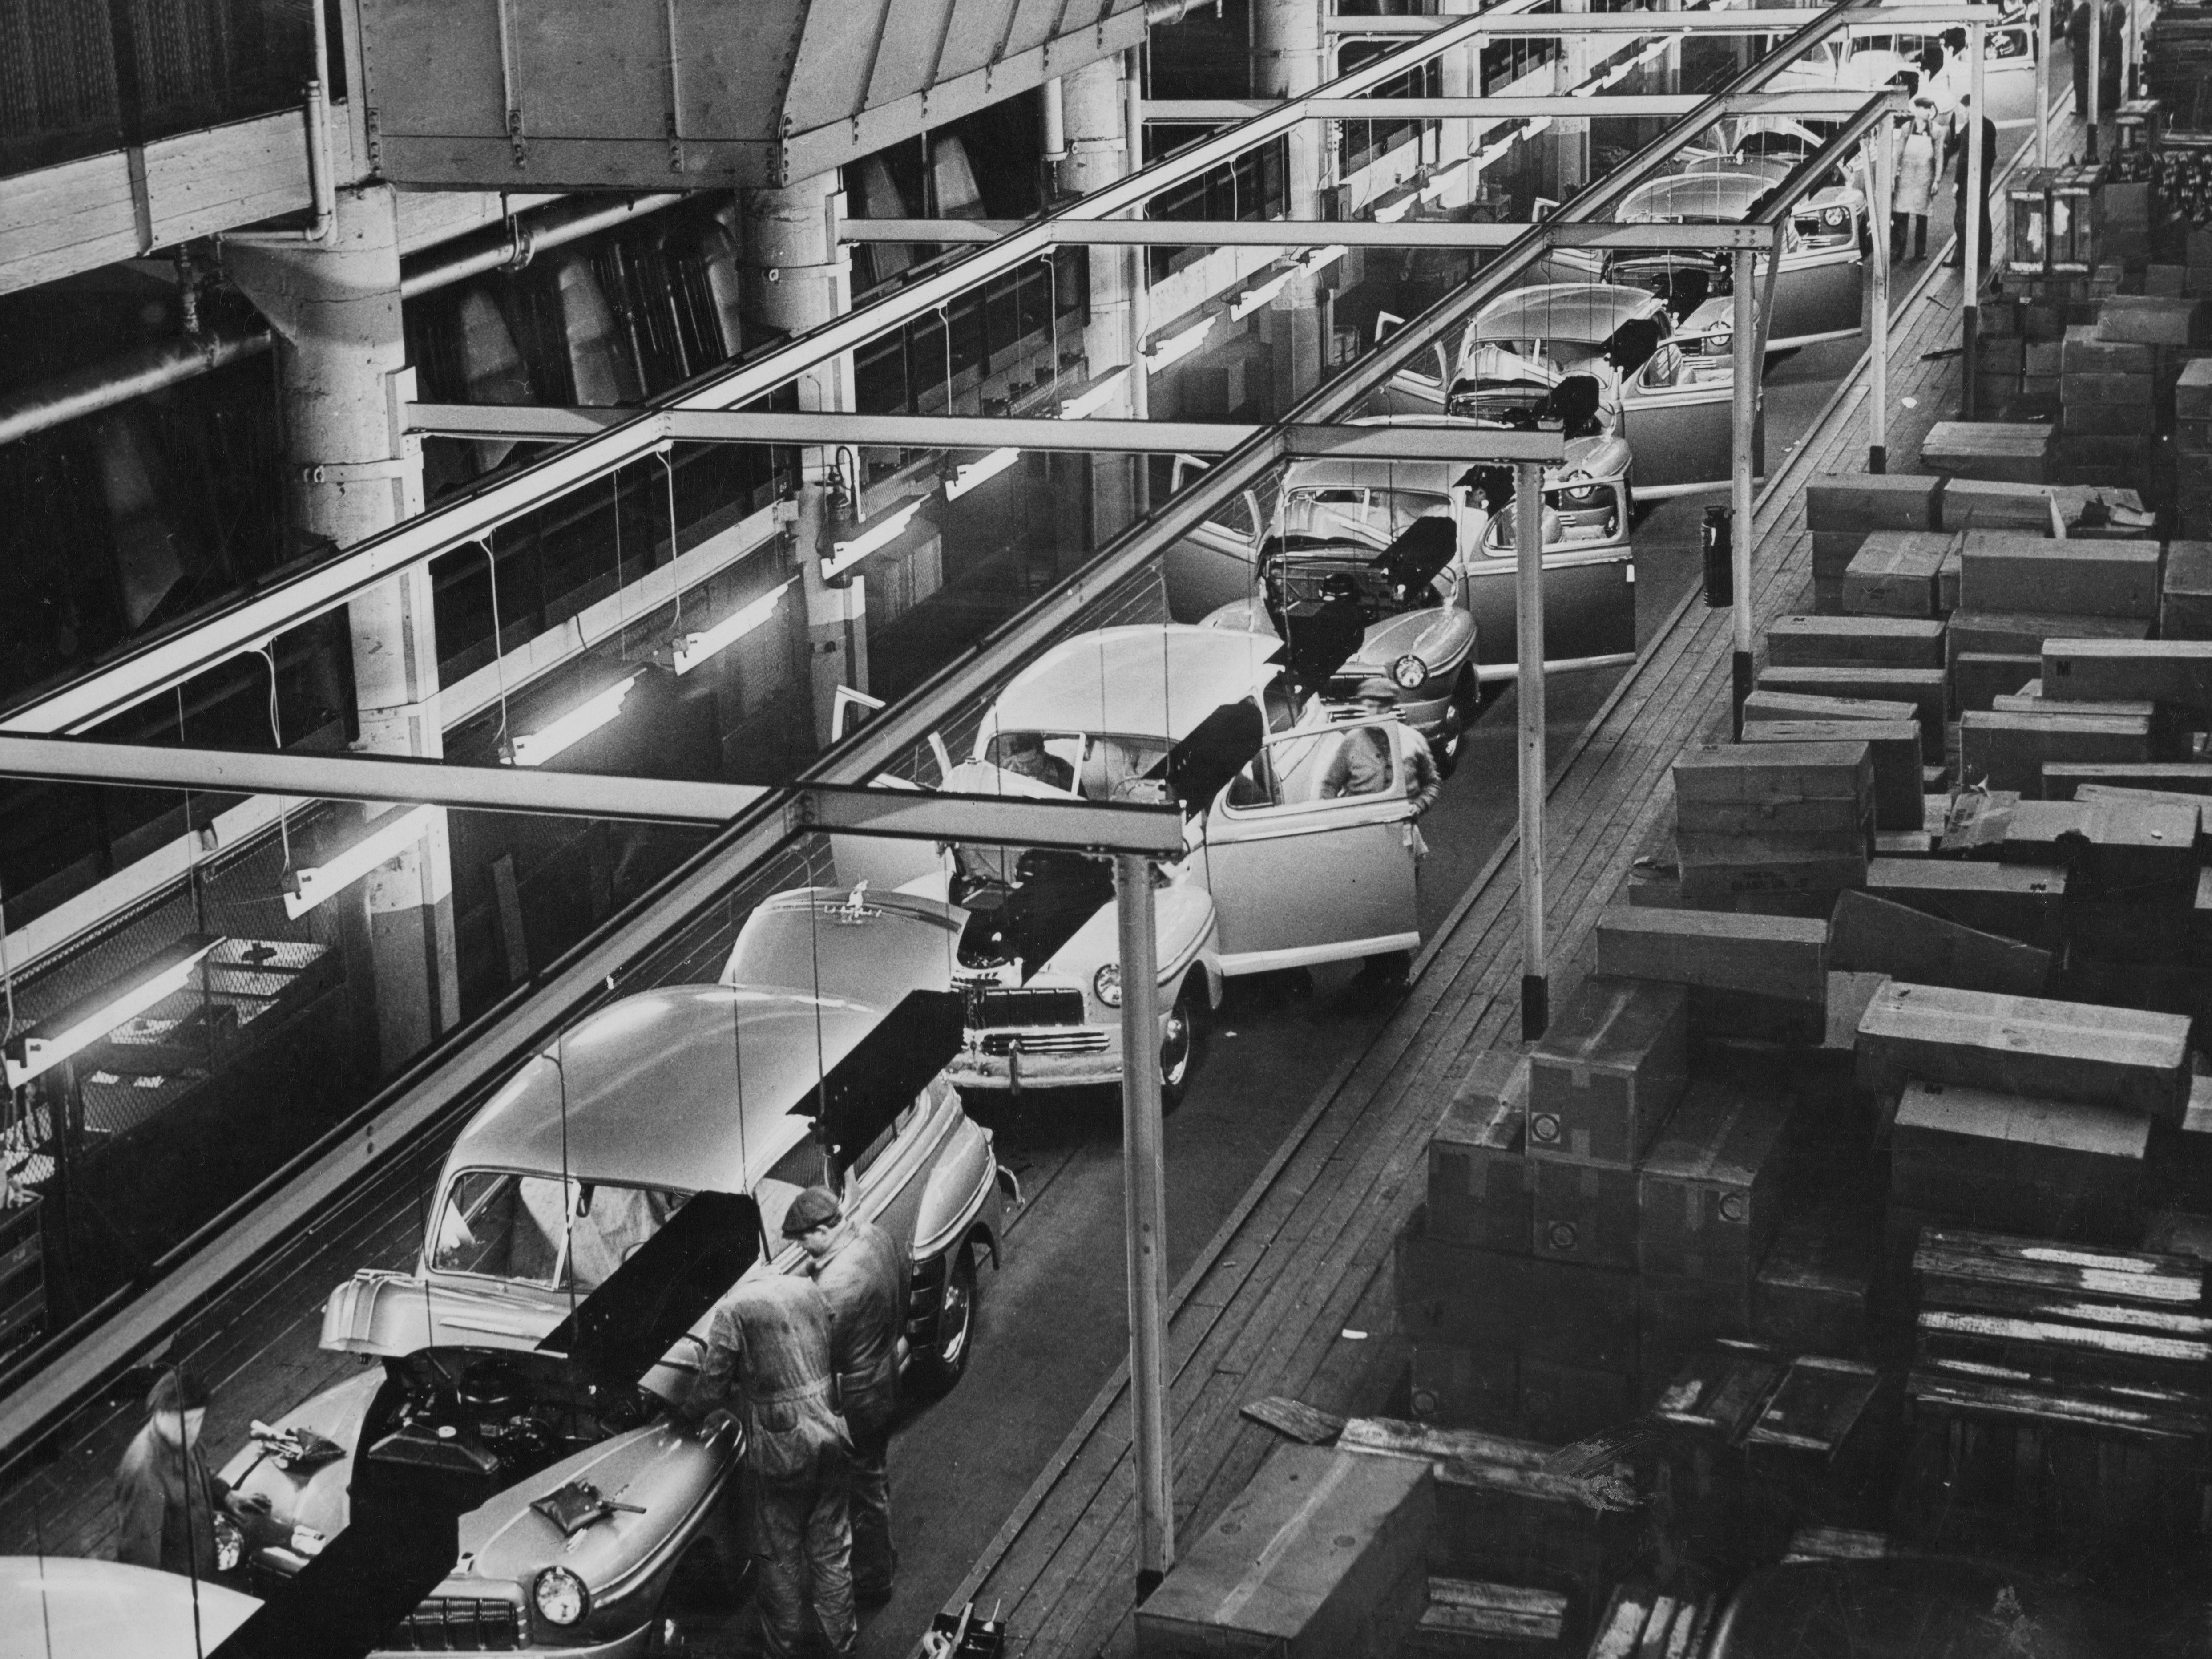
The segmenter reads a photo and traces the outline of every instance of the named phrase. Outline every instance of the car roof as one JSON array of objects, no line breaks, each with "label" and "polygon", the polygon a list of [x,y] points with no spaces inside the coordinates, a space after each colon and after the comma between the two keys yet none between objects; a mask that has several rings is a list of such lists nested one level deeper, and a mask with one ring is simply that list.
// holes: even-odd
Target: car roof
[{"label": "car roof", "polygon": [[596,1010],[526,1065],[473,1117],[449,1154],[448,1167],[515,1169],[671,1190],[745,1192],[766,1149],[780,1150],[789,1142],[793,1108],[878,1024],[887,1009],[867,1003],[772,986],[689,985],[643,991]]},{"label": "car roof", "polygon": [[1279,649],[1279,642],[1261,637],[1173,624],[1124,625],[1084,633],[1054,646],[1010,681],[994,703],[986,729],[1125,734],[1178,742],[1218,707],[1248,698],[1281,671],[1269,660]]},{"label": "car roof", "polygon": [[1648,290],[1610,284],[1561,284],[1539,285],[1511,290],[1493,299],[1478,313],[1472,329],[1479,339],[1552,339],[1600,342],[1607,339],[1623,322],[1665,311],[1664,302]]},{"label": "car roof", "polygon": [[1625,222],[1662,222],[1677,220],[1738,221],[1744,217],[1754,200],[1771,188],[1772,181],[1755,174],[1741,173],[1702,173],[1692,174],[1670,174],[1648,182],[1630,193],[1620,206],[1617,217]]},{"label": "car roof", "polygon": [[196,1583],[185,1575],[105,1560],[52,1556],[0,1556],[0,1606],[9,1609],[9,1632],[0,1638],[0,1655],[40,1656],[40,1659],[191,1659],[225,1641],[262,1604],[253,1597],[204,1579]]}]

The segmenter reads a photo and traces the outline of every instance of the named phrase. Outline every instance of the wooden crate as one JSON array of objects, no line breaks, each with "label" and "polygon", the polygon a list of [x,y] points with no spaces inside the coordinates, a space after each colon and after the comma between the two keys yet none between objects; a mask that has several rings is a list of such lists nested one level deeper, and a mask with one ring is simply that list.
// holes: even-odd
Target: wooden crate
[{"label": "wooden crate", "polygon": [[1740,1286],[1747,1296],[1759,1259],[1780,1222],[1796,1096],[1769,1087],[1702,1078],[1693,1083],[1637,1172],[1639,1224],[1636,1263],[1644,1272],[1719,1281]]},{"label": "wooden crate", "polygon": [[2178,1016],[1892,981],[1871,1003],[1858,1025],[1858,1077],[1876,1091],[1898,1091],[1915,1079],[2121,1107],[2144,1116],[2179,1124],[2187,1101],[2190,1022]]},{"label": "wooden crate", "polygon": [[1417,1623],[1426,1604],[1426,1555],[1437,1505],[1431,1475],[1425,1462],[1302,1445],[1279,1445],[1213,1524],[1186,1544],[1175,1566],[1134,1614],[1139,1659],[1216,1659],[1237,1653],[1278,1659],[1341,1659],[1345,1656],[1387,1656]]},{"label": "wooden crate", "polygon": [[2016,940],[1969,928],[1862,891],[1841,894],[1830,924],[1829,962],[1838,971],[1881,974],[1916,982],[2008,995],[2038,996],[2046,988],[2053,961],[2051,954]]},{"label": "wooden crate", "polygon": [[1533,1176],[1525,1151],[1528,1061],[1500,1050],[1482,1053],[1456,1088],[1430,1141],[1428,1161],[1428,1225],[1434,1237],[1504,1252],[1526,1254],[1531,1247]]},{"label": "wooden crate", "polygon": [[1595,975],[1589,977],[1530,1052],[1528,1146],[1532,1158],[1565,1157],[1582,1162],[1630,1168],[1650,1143],[1681,1093],[1687,1078],[1687,995],[1681,985]]},{"label": "wooden crate", "polygon": [[1566,1627],[1572,1598],[1562,1592],[1481,1580],[1431,1576],[1428,1580],[1428,1603],[1402,1650],[1408,1654],[1445,1656],[1452,1659],[1534,1659],[1554,1650]]}]

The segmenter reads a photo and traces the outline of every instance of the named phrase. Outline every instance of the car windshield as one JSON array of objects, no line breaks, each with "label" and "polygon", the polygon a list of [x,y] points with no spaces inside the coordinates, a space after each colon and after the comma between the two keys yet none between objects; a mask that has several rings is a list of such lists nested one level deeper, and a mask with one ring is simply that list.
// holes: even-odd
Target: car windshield
[{"label": "car windshield", "polygon": [[1432,581],[1400,583],[1385,570],[1364,557],[1293,552],[1268,559],[1264,572],[1269,609],[1279,613],[1287,606],[1322,602],[1336,594],[1357,599],[1364,622],[1370,625],[1384,618],[1441,605],[1443,596]]},{"label": "car windshield", "polygon": [[1144,735],[1000,730],[985,746],[984,759],[1000,769],[1093,801],[1127,801],[1137,794],[1136,783],[1149,777],[1165,758],[1171,746],[1165,739]]},{"label": "car windshield", "polygon": [[650,1189],[495,1170],[466,1170],[449,1183],[430,1258],[433,1270],[506,1278],[542,1287],[588,1292],[596,1289],[671,1218],[690,1195],[681,1191]]},{"label": "car windshield", "polygon": [[1455,416],[1471,419],[1486,427],[1534,431],[1553,387],[1547,382],[1527,379],[1483,379],[1460,383],[1452,388],[1447,412]]},{"label": "car windshield", "polygon": [[1284,491],[1279,521],[1285,547],[1353,544],[1382,551],[1395,540],[1419,517],[1449,515],[1449,497],[1434,492],[1399,487],[1346,485],[1292,485]]}]

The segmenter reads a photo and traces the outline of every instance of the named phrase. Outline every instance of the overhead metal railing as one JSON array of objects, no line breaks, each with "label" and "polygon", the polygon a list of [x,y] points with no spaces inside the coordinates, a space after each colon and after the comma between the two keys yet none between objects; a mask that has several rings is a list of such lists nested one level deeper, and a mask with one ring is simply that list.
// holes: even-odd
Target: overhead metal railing
[{"label": "overhead metal railing", "polygon": [[[1797,7],[1659,12],[1556,13],[1500,20],[1486,11],[1475,16],[1488,26],[1478,31],[1486,38],[1547,38],[1562,35],[1629,34],[1791,35],[1805,28],[1808,10]],[[1325,33],[1344,36],[1425,37],[1460,25],[1457,17],[1433,15],[1358,16],[1329,14],[1322,21]],[[1903,31],[1972,21],[1960,16],[1966,8],[1958,3],[1883,4],[1876,10],[1856,6],[1860,22]],[[1984,7],[1981,21],[1989,21],[1990,8]]]},{"label": "overhead metal railing", "polygon": [[[1702,107],[1709,99],[1698,94],[1601,94],[1593,91],[1538,95],[1397,96],[1364,98],[1315,97],[1297,101],[1307,119],[1352,120],[1580,119],[1590,117],[1660,118],[1680,116]],[[1723,113],[1730,117],[1760,115],[1829,118],[1850,113],[1865,94],[1852,88],[1814,89],[1742,95],[1728,100]],[[1143,107],[1146,122],[1176,125],[1246,119],[1284,107],[1280,100],[1146,100]]]},{"label": "overhead metal railing", "polygon": [[[1463,223],[1435,221],[1146,220],[1098,222],[1056,227],[1055,241],[1073,245],[1172,247],[1246,246],[1283,247],[1334,245],[1349,247],[1494,249],[1504,247],[1533,233],[1540,233],[1553,247],[1636,249],[1730,249],[1768,240],[1735,224],[1555,224],[1552,222]],[[838,239],[853,243],[984,242],[1020,229],[1015,222],[927,219],[840,219],[836,223]]]}]

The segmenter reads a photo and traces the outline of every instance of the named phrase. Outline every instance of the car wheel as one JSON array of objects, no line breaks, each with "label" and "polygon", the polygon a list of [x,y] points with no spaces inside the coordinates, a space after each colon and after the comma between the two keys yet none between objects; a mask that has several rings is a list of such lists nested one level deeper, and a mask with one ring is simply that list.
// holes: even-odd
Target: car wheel
[{"label": "car wheel", "polygon": [[965,1372],[973,1338],[978,1278],[972,1247],[962,1246],[950,1262],[931,1351],[918,1366],[927,1389],[934,1394],[948,1392]]},{"label": "car wheel", "polygon": [[1182,1101],[1202,1052],[1202,1025],[1197,1001],[1187,985],[1178,997],[1170,1013],[1160,1056],[1161,1101],[1163,1113],[1173,1111]]},{"label": "car wheel", "polygon": [[1478,717],[1481,689],[1472,665],[1464,669],[1449,704],[1442,733],[1433,752],[1441,778],[1449,778],[1456,770],[1468,729]]}]

